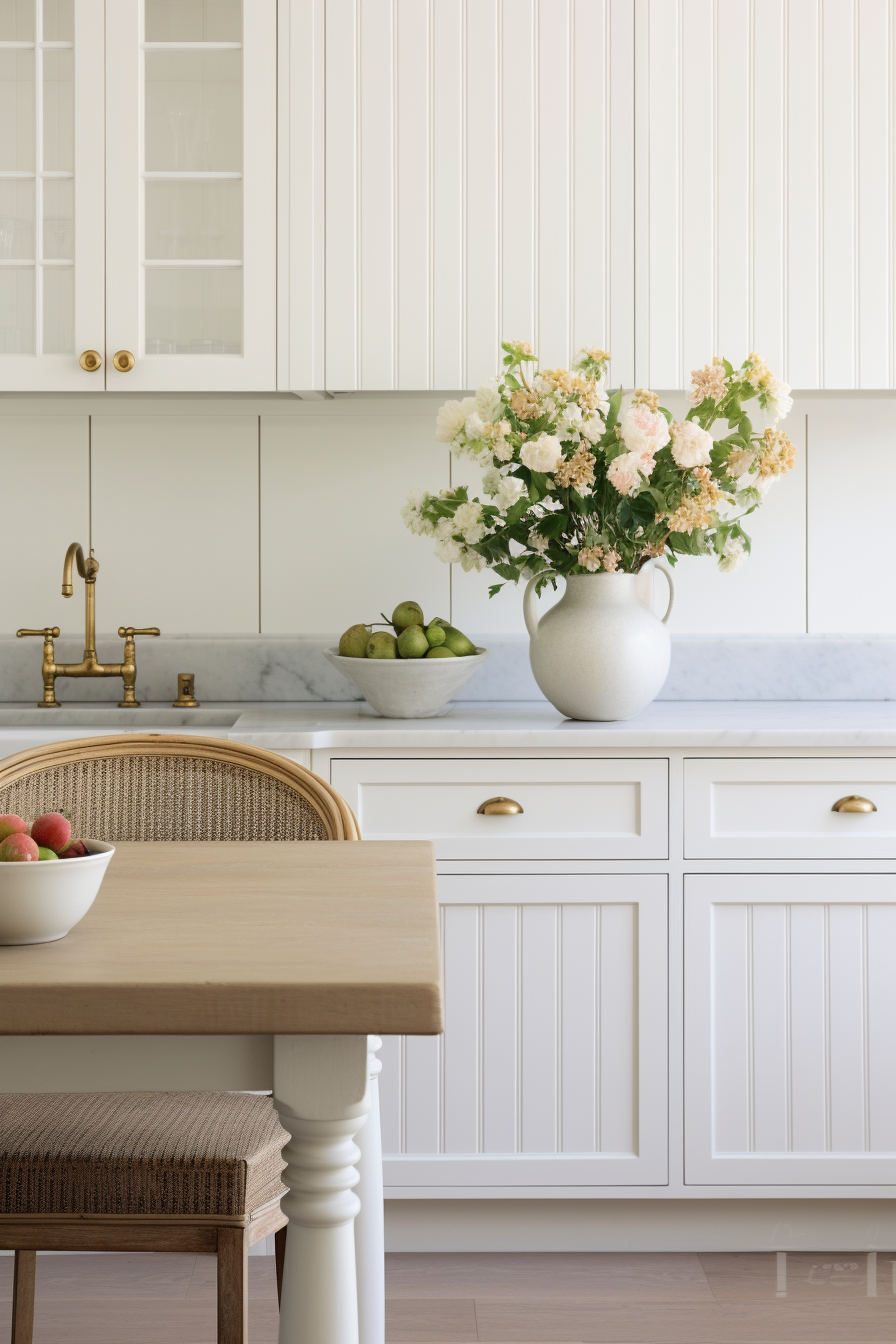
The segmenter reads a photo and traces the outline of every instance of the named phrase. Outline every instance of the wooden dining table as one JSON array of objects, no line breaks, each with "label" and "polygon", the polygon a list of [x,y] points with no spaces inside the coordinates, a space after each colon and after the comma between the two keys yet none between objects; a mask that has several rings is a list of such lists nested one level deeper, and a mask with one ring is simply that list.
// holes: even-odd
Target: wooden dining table
[{"label": "wooden dining table", "polygon": [[122,843],[118,846],[95,903],[81,922],[59,942],[0,948],[0,1091],[9,1092],[160,1090],[270,1090],[286,1131],[283,1209],[288,1217],[279,1344],[358,1344],[361,1297],[361,1344],[382,1340],[382,1177],[375,1081],[378,1033],[436,1034],[442,1030],[442,987],[433,848],[426,842],[339,842]]}]

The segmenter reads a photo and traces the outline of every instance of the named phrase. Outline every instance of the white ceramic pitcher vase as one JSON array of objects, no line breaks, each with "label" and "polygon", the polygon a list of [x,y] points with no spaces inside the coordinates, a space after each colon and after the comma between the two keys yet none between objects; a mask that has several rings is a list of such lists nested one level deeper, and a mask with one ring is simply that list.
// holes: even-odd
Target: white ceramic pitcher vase
[{"label": "white ceramic pitcher vase", "polygon": [[646,601],[653,588],[639,575],[614,573],[568,575],[564,597],[538,620],[535,578],[531,579],[524,593],[524,615],[530,638],[530,660],[535,679],[547,699],[566,717],[582,720],[613,721],[630,718],[648,705],[657,695],[667,675],[670,659],[670,640],[666,625],[675,598],[671,575],[665,566],[657,566],[669,581],[669,602],[665,615],[659,620]]}]

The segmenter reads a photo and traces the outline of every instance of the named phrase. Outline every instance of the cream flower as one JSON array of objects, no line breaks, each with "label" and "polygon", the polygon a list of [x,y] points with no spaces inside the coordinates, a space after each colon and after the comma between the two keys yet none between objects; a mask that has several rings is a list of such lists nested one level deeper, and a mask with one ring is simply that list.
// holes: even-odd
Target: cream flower
[{"label": "cream flower", "polygon": [[503,414],[503,403],[496,383],[493,381],[478,387],[474,397],[477,411],[484,421],[489,422],[496,420]]},{"label": "cream flower", "polygon": [[525,443],[520,454],[521,461],[529,470],[544,473],[550,473],[556,470],[558,464],[562,457],[562,449],[560,439],[543,432],[535,438]]},{"label": "cream flower", "polygon": [[651,458],[670,441],[670,431],[665,416],[659,411],[653,408],[644,400],[630,406],[621,418],[619,424],[619,432],[626,449],[629,453]]},{"label": "cream flower", "polygon": [[730,573],[736,571],[746,558],[745,544],[743,538],[735,536],[726,541],[718,561],[718,567],[720,571]]},{"label": "cream flower", "polygon": [[605,421],[601,415],[597,414],[588,415],[582,422],[581,429],[582,434],[589,442],[593,444],[597,443],[604,433],[606,428]]},{"label": "cream flower", "polygon": [[533,529],[528,536],[527,543],[530,549],[535,551],[540,554],[544,554],[549,546],[549,539]]},{"label": "cream flower", "polygon": [[475,398],[469,397],[462,401],[450,400],[443,404],[438,410],[436,420],[436,441],[446,443],[451,443],[464,426],[468,416],[476,409]]},{"label": "cream flower", "polygon": [[454,532],[462,534],[466,543],[472,545],[480,541],[485,532],[479,504],[472,502],[465,502],[460,505],[454,514]]},{"label": "cream flower", "polygon": [[484,493],[491,497],[496,496],[500,487],[503,477],[500,471],[492,466],[482,473],[481,483]]},{"label": "cream flower", "polygon": [[717,404],[722,401],[728,390],[724,368],[721,362],[714,359],[712,363],[691,372],[691,378],[692,382],[687,394],[687,400],[695,405],[699,405],[704,399],[709,398]]},{"label": "cream flower", "polygon": [[755,452],[744,449],[735,449],[726,460],[725,469],[730,476],[738,479],[752,470],[755,459]]},{"label": "cream flower", "polygon": [[495,496],[500,507],[506,510],[512,507],[526,492],[525,482],[514,476],[504,476],[501,480]]},{"label": "cream flower", "polygon": [[559,463],[554,477],[561,487],[572,487],[581,494],[589,487],[593,485],[595,478],[595,459],[589,448],[580,443],[571,457]]},{"label": "cream flower", "polygon": [[708,465],[710,461],[710,451],[713,445],[712,436],[693,421],[682,421],[671,426],[672,446],[671,450],[672,456],[677,465],[684,469]]},{"label": "cream flower", "polygon": [[485,564],[484,558],[476,552],[463,547],[460,559],[461,566],[464,572],[477,571],[481,571]]},{"label": "cream flower", "polygon": [[602,547],[596,545],[591,547],[586,546],[581,548],[578,553],[577,562],[579,566],[591,572],[595,572],[600,569],[604,553]]},{"label": "cream flower", "polygon": [[626,496],[632,493],[641,483],[642,474],[648,477],[655,464],[653,459],[634,452],[617,455],[607,466],[607,479],[619,493]]},{"label": "cream flower", "polygon": [[430,521],[422,515],[422,509],[429,498],[427,491],[410,491],[406,503],[401,510],[401,515],[410,531],[416,535],[432,535],[434,530]]},{"label": "cream flower", "polygon": [[437,541],[435,548],[435,555],[445,563],[454,563],[460,561],[464,552],[465,548],[462,544],[450,536]]}]

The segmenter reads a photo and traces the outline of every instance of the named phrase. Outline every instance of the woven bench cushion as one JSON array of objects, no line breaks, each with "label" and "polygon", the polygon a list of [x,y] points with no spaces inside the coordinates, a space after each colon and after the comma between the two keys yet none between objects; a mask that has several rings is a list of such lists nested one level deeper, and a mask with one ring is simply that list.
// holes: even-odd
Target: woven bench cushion
[{"label": "woven bench cushion", "polygon": [[136,1092],[122,1093],[0,1094],[0,1214],[124,1214],[247,1215],[284,1193],[282,1147],[289,1140],[269,1097],[238,1093],[206,1092]]}]

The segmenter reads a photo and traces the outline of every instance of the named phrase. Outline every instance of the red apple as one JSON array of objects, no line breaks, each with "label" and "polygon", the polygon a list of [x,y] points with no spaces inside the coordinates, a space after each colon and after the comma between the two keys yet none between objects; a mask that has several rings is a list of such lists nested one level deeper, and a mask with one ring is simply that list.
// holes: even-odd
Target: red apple
[{"label": "red apple", "polygon": [[6,837],[0,844],[0,862],[20,862],[39,861],[39,847],[31,837],[24,833],[14,833]]},{"label": "red apple", "polygon": [[64,859],[86,856],[88,852],[83,840],[73,839],[59,852],[59,858]]},{"label": "red apple", "polygon": [[4,814],[0,816],[0,841],[13,834],[21,833],[25,834],[28,830],[27,825],[23,819],[15,814]]},{"label": "red apple", "polygon": [[40,816],[33,822],[31,829],[31,836],[39,846],[54,850],[58,854],[64,849],[71,839],[71,824],[61,812],[51,812]]}]

